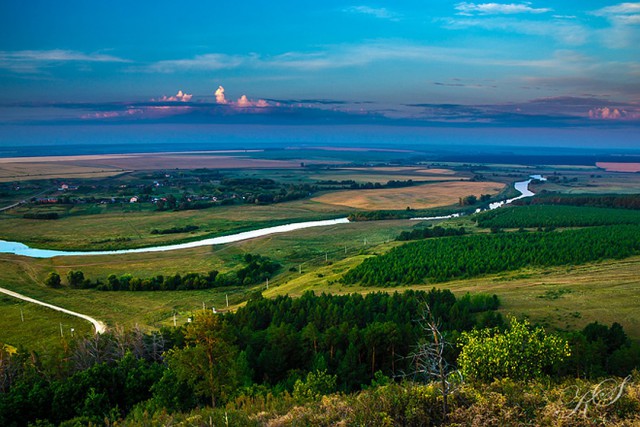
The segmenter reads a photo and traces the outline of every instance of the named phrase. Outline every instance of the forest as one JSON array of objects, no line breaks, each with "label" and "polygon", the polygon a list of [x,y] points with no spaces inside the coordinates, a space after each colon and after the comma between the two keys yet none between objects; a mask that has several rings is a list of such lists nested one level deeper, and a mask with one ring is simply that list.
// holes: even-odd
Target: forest
[{"label": "forest", "polygon": [[481,213],[476,218],[478,226],[486,228],[499,228],[572,227],[583,227],[622,224],[640,224],[640,211],[611,208],[589,207],[562,205],[530,205],[528,206],[516,206],[505,209],[498,209]]},{"label": "forest", "polygon": [[[491,384],[494,377],[517,380],[524,375],[536,380],[574,376],[593,378],[606,374],[627,375],[640,362],[640,348],[629,341],[620,325],[605,326],[595,323],[578,332],[547,335],[541,328],[511,319],[508,323],[495,311],[500,303],[496,296],[480,294],[456,298],[449,290],[428,291],[408,291],[401,294],[372,293],[365,296],[357,294],[338,296],[308,292],[296,299],[285,296],[269,300],[256,293],[246,305],[234,313],[216,314],[201,310],[188,325],[148,333],[135,329],[114,328],[108,334],[67,339],[59,352],[40,355],[20,348],[15,354],[0,350],[0,425],[4,426],[109,424],[128,419],[124,425],[162,425],[167,414],[179,418],[193,411],[217,411],[215,417],[232,414],[238,425],[261,425],[258,415],[250,413],[261,407],[262,416],[271,411],[271,416],[342,393],[341,400],[391,389],[399,398],[414,389],[413,385],[433,379],[414,369],[419,342],[430,346],[430,333],[423,327],[428,319],[434,320],[447,343],[442,360],[452,367],[457,364],[470,384]],[[519,361],[518,379],[507,364],[488,365],[474,361],[473,354],[482,350],[482,337],[507,340],[507,348],[543,349],[549,357],[546,363],[522,353],[505,353],[500,357]],[[440,424],[444,419],[433,389],[417,401],[429,396],[431,408],[406,401],[385,410],[399,422],[405,417],[424,423]],[[397,412],[402,407],[418,412],[416,418]],[[452,399],[452,405],[465,407],[472,399],[464,403]],[[495,344],[495,351],[501,351],[501,344]]]},{"label": "forest", "polygon": [[624,209],[640,209],[640,194],[611,194],[607,195],[589,194],[562,194],[554,193],[543,190],[538,194],[531,198],[522,199],[514,202],[514,204],[521,205],[534,205],[538,204],[547,205],[565,205],[589,207],[619,208]]},{"label": "forest", "polygon": [[385,286],[429,282],[440,282],[457,278],[465,278],[520,269],[529,266],[538,266],[542,267],[579,264],[607,259],[618,259],[640,254],[640,225],[615,225],[554,232],[520,232],[471,235],[422,240],[405,244],[395,248],[384,254],[366,259],[359,265],[345,273],[342,279],[345,284],[359,283],[368,286]]}]

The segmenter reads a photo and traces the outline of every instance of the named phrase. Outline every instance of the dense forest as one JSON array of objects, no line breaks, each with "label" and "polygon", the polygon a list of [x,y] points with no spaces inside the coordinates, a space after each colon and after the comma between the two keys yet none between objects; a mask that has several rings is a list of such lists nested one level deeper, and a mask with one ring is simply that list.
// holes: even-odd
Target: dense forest
[{"label": "dense forest", "polygon": [[621,208],[624,209],[640,209],[640,194],[633,194],[629,195],[619,194],[602,195],[594,194],[560,194],[547,192],[543,191],[531,198],[520,199],[514,202],[514,204],[521,205],[534,205],[538,204],[547,205],[566,205],[588,207]]},{"label": "dense forest", "polygon": [[517,206],[484,212],[476,216],[477,226],[488,228],[503,228],[564,227],[580,227],[625,224],[640,224],[640,211],[610,208],[588,207],[561,205],[531,205],[529,206]]},{"label": "dense forest", "polygon": [[[295,408],[307,408],[282,425],[318,424],[306,418],[320,400],[331,407],[323,412],[339,419],[361,418],[378,425],[372,408],[379,408],[394,425],[439,425],[445,420],[437,386],[422,387],[418,384],[435,379],[414,368],[422,355],[420,342],[428,348],[434,344],[424,322],[437,325],[446,344],[441,361],[455,370],[456,362],[465,379],[451,395],[451,419],[463,416],[457,411],[471,411],[480,402],[471,391],[501,377],[501,393],[522,387],[512,382],[527,376],[533,381],[569,376],[594,377],[607,374],[626,375],[640,363],[640,348],[628,340],[620,325],[605,326],[594,322],[582,331],[562,335],[545,333],[542,329],[513,319],[506,323],[495,310],[500,303],[495,296],[468,294],[458,299],[448,290],[433,290],[429,292],[379,293],[336,296],[306,293],[296,300],[286,296],[268,300],[257,294],[235,313],[213,314],[208,311],[199,312],[191,324],[150,333],[114,328],[109,333],[65,341],[61,352],[41,355],[20,348],[17,353],[0,352],[0,426],[41,425],[113,424],[126,418],[124,425],[166,425],[182,419],[189,425],[210,425],[209,416],[222,426],[230,415],[233,425],[265,425],[268,418],[282,416]],[[491,346],[500,362],[487,365],[487,357],[473,358],[490,340],[496,341]],[[353,413],[333,409],[332,396],[342,401],[354,402]],[[531,401],[519,396],[515,401],[539,411],[544,405],[540,397]],[[544,351],[545,361],[532,350]],[[514,403],[503,402],[495,411]],[[532,411],[517,416],[532,417]]]},{"label": "dense forest", "polygon": [[343,282],[349,284],[359,283],[369,286],[393,286],[399,284],[406,284],[427,282],[440,282],[456,278],[464,278],[519,269],[528,266],[553,266],[578,264],[606,259],[617,259],[640,254],[640,225],[616,225],[555,232],[523,232],[488,234],[479,234],[433,239],[411,242],[395,248],[385,254],[368,258],[343,276]]}]

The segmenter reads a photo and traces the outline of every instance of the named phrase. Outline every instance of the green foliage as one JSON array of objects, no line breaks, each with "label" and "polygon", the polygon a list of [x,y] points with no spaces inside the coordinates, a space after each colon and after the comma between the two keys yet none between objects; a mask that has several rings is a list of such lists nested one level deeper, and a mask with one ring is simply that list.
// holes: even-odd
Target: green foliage
[{"label": "green foliage", "polygon": [[359,283],[370,286],[392,286],[398,284],[420,283],[426,280],[437,282],[458,278],[476,277],[485,274],[514,270],[530,266],[550,266],[579,264],[606,259],[617,259],[640,254],[640,225],[618,225],[549,233],[515,233],[481,234],[426,240],[408,243],[393,249],[383,255],[369,258],[345,274],[342,280],[348,284]]},{"label": "green foliage", "polygon": [[609,208],[628,209],[640,209],[640,194],[629,194],[631,195],[619,194],[600,195],[596,194],[564,194],[544,193],[544,192],[531,198],[523,199],[516,202],[520,204],[543,205],[564,205]]},{"label": "green foliage", "polygon": [[232,343],[227,326],[221,317],[208,311],[201,311],[196,314],[194,321],[187,326],[185,332],[185,339],[187,346],[181,349],[175,348],[169,351],[165,357],[169,368],[174,372],[177,379],[190,385],[196,394],[210,399],[212,407],[216,407],[217,401],[225,401],[235,388],[238,381],[238,371],[235,367],[237,351]]},{"label": "green foliage", "polygon": [[318,401],[322,396],[335,392],[337,376],[327,374],[326,370],[322,371],[316,371],[308,373],[304,381],[299,379],[295,382],[293,390],[293,397],[300,402],[311,401]]},{"label": "green foliage", "polygon": [[[220,275],[217,270],[213,270],[206,274],[194,273],[189,273],[182,275],[178,274],[166,276],[160,275],[149,278],[141,278],[126,274],[119,277],[112,274],[107,277],[107,283],[97,281],[93,283],[83,277],[82,286],[77,287],[94,287],[102,291],[161,291],[184,290],[197,290],[236,285],[252,285],[260,283],[274,275],[282,266],[266,257],[257,255],[245,254],[244,261],[248,264],[239,270]],[[73,272],[74,278],[69,277],[69,282],[78,280],[77,276],[82,275],[82,272]]]},{"label": "green foliage", "polygon": [[503,331],[492,329],[474,330],[470,332],[463,332],[458,345],[462,350],[458,358],[458,365],[465,379],[476,381],[490,382],[497,378],[507,378],[525,380],[541,377],[546,374],[550,374],[552,369],[570,355],[570,350],[567,341],[555,335],[549,335],[540,327],[533,328],[526,320],[521,322],[513,318],[507,330]]},{"label": "green foliage", "polygon": [[467,234],[466,233],[465,229],[461,227],[459,228],[445,228],[438,226],[434,227],[416,228],[410,231],[404,231],[395,239],[398,241],[403,241],[416,240],[435,237],[456,236]]},{"label": "green foliage", "polygon": [[59,274],[55,272],[50,272],[46,278],[44,282],[45,285],[52,288],[59,288],[61,285],[61,279]]},{"label": "green foliage", "polygon": [[640,211],[609,208],[542,205],[510,207],[506,209],[498,209],[481,213],[476,217],[478,225],[485,228],[518,228],[523,227],[527,228],[544,227],[580,227],[625,224],[640,224]]}]

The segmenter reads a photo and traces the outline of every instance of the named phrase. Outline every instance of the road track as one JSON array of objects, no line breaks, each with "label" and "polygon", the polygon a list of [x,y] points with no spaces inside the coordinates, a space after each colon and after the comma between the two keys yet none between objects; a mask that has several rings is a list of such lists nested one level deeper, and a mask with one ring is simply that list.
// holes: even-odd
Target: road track
[{"label": "road track", "polygon": [[90,322],[94,325],[95,332],[101,334],[105,332],[107,328],[104,323],[87,315],[82,314],[47,303],[34,299],[4,288],[0,288],[0,292],[13,297],[19,299],[32,303],[36,304],[73,316],[81,318]]}]

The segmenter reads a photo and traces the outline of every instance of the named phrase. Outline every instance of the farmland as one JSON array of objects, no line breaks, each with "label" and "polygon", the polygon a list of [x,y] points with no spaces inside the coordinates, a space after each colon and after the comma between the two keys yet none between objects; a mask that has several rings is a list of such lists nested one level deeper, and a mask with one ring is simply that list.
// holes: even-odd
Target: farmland
[{"label": "farmland", "polygon": [[[562,167],[536,169],[517,165],[499,166],[449,164],[401,166],[351,166],[349,156],[340,151],[311,156],[303,152],[279,158],[272,153],[243,153],[245,160],[218,159],[225,155],[159,155],[155,161],[174,165],[174,169],[140,170],[148,165],[136,156],[117,156],[72,160],[82,165],[98,161],[112,167],[128,167],[133,171],[108,178],[64,179],[79,190],[58,192],[59,181],[43,180],[21,181],[19,195],[47,190],[46,197],[67,197],[80,203],[27,204],[0,214],[0,234],[3,239],[20,241],[39,247],[88,250],[138,247],[175,243],[285,223],[338,217],[378,209],[414,209],[436,207],[455,213],[463,196],[513,192],[508,184],[536,172],[554,174],[560,178],[531,185],[534,191],[559,191],[564,194],[598,192],[616,188],[624,192],[635,183],[636,175],[607,173],[592,168]],[[174,313],[179,324],[203,304],[225,310],[227,297],[231,308],[243,305],[251,293],[260,289],[265,296],[300,295],[307,290],[336,293],[371,292],[360,284],[341,284],[342,275],[365,260],[403,245],[393,240],[402,232],[426,225],[413,220],[370,221],[299,231],[213,247],[202,247],[179,251],[107,256],[32,259],[0,254],[0,281],[4,287],[105,320],[109,325],[140,326],[146,329],[172,325]],[[633,273],[640,263],[637,257],[571,266],[526,266],[518,270],[487,274],[480,277],[452,278],[438,284],[460,295],[470,290],[497,293],[504,303],[501,311],[532,317],[553,327],[568,329],[597,320],[620,321],[632,336],[640,337],[640,322],[629,304],[636,300],[637,280]],[[52,270],[60,274],[65,284],[68,271],[80,271],[93,280],[105,280],[107,276],[131,274],[138,277],[219,271],[223,273],[238,269],[245,252],[269,257],[283,266],[266,288],[265,284],[192,291],[138,292],[105,293],[91,289],[48,289],[42,284]],[[197,209],[158,209],[151,197],[210,194],[224,197],[223,179],[273,180],[276,193],[291,186],[309,185],[312,194],[297,200],[266,204],[236,200],[232,203]],[[444,226],[463,226],[472,234],[484,234],[488,230],[476,227],[474,217],[464,217],[441,221]],[[417,184],[398,188],[361,188],[368,183],[406,182],[410,179]],[[59,220],[24,219],[25,213],[58,212]],[[421,280],[384,290],[388,291],[431,288]],[[152,188],[148,198],[131,204],[127,199],[140,195],[154,180],[163,184]],[[598,303],[606,296],[616,306],[611,310],[602,309]],[[16,183],[6,184],[3,198],[9,200]],[[175,169],[188,166],[221,166],[215,169]],[[222,165],[241,166],[232,162],[246,161],[239,170],[224,169]],[[11,332],[0,341],[19,343]],[[118,203],[97,203],[90,200],[106,200],[121,198]],[[535,217],[547,215],[563,216],[550,209]],[[268,168],[254,167],[256,162],[271,162]],[[270,169],[280,162],[287,162],[284,168]],[[153,230],[173,230],[177,232],[162,234]],[[610,219],[619,209],[606,214]],[[421,183],[433,179],[441,182]]]}]

